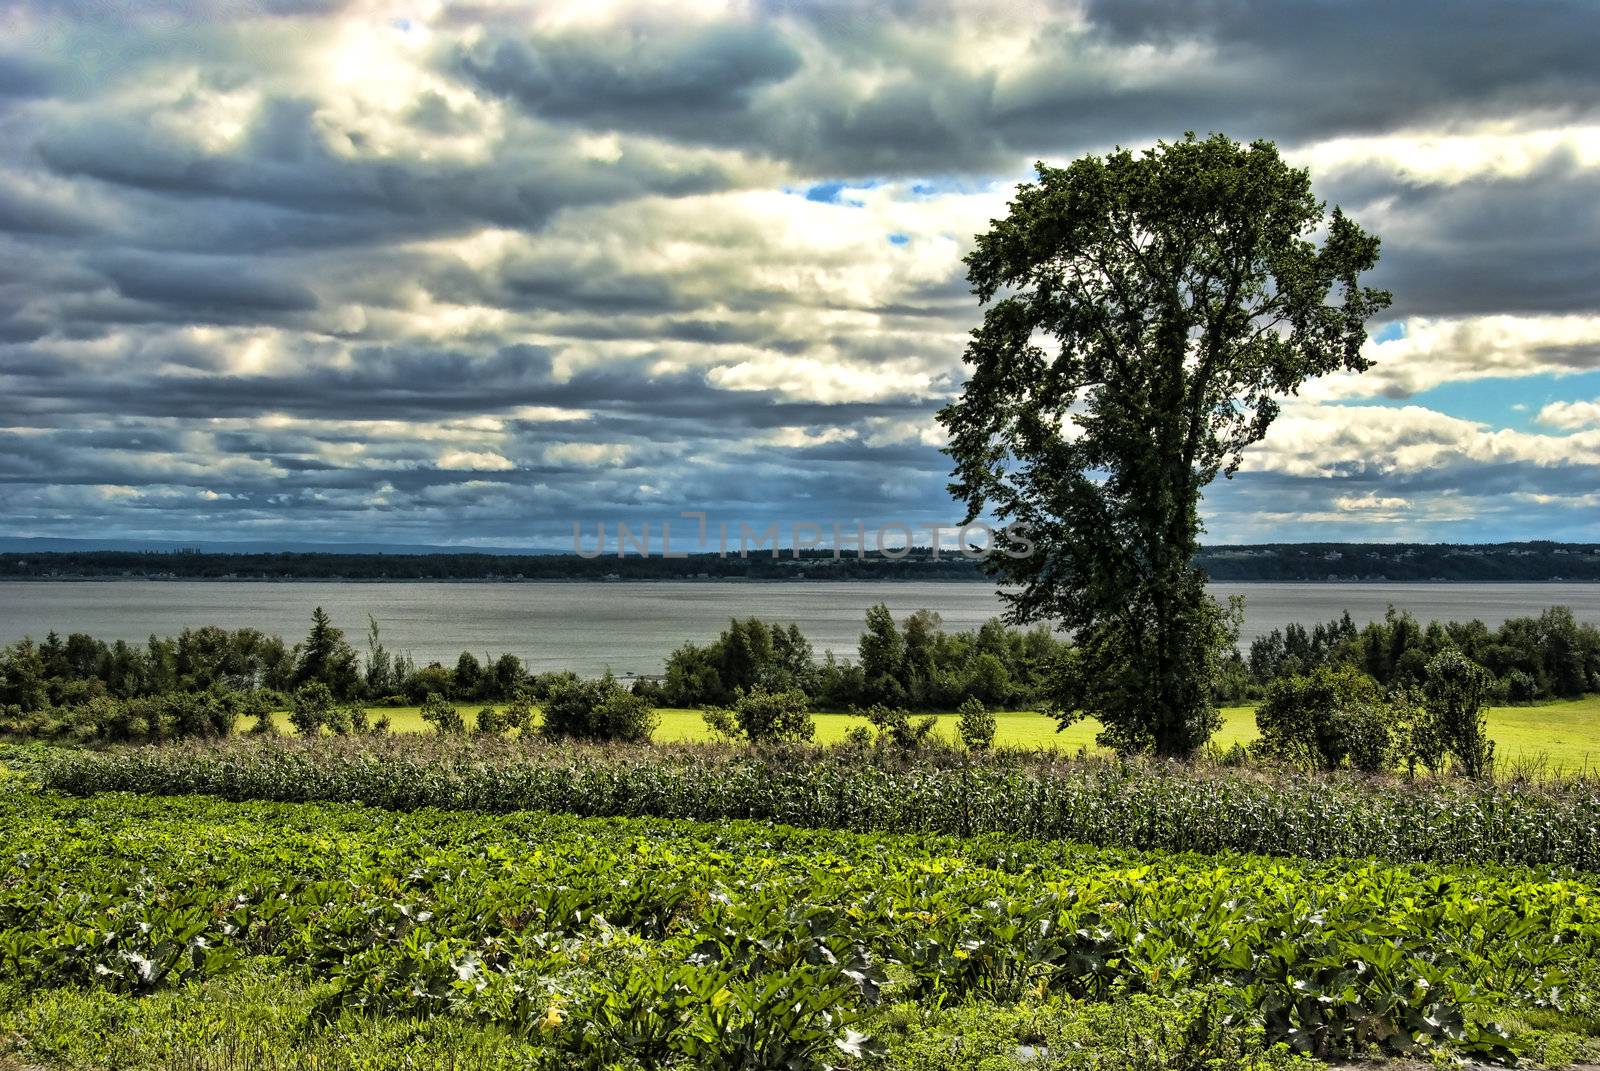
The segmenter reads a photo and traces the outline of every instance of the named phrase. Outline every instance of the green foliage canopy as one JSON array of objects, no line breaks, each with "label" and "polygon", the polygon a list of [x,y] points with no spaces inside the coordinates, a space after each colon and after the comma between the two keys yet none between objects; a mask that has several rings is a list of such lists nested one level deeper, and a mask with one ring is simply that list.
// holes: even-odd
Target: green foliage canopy
[{"label": "green foliage canopy", "polygon": [[972,372],[960,398],[940,412],[954,463],[952,490],[974,519],[987,509],[1004,523],[1025,523],[1038,549],[1026,557],[989,556],[984,567],[1004,584],[1014,620],[1060,620],[1079,644],[1057,682],[1055,703],[1063,722],[1091,714],[1106,725],[1105,742],[1123,749],[1185,755],[1205,741],[1218,722],[1210,686],[1226,643],[1227,612],[1207,596],[1197,565],[1200,492],[1216,476],[1236,470],[1243,450],[1263,437],[1278,412],[1278,401],[1309,378],[1340,370],[1364,371],[1365,320],[1389,304],[1389,294],[1359,285],[1359,276],[1377,263],[1379,242],[1336,209],[1328,216],[1312,194],[1308,173],[1284,164],[1272,142],[1189,137],[1140,154],[1124,150],[1038,171],[966,259],[975,294],[988,307],[964,354]]}]

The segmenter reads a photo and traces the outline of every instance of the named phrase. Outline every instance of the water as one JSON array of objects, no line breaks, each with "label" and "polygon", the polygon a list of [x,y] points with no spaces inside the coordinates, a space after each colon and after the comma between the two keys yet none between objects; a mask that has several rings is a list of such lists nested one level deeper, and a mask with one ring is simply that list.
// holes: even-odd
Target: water
[{"label": "water", "polygon": [[[948,630],[973,628],[1001,610],[995,592],[985,584],[896,582],[422,583],[139,581],[34,582],[0,581],[0,644],[54,630],[136,642],[195,626],[254,627],[294,640],[304,636],[312,607],[322,605],[361,651],[369,612],[377,618],[390,651],[409,654],[420,664],[435,660],[451,664],[464,648],[483,654],[516,653],[536,670],[570,668],[585,673],[659,673],[669,651],[685,641],[709,641],[735,616],[798,624],[817,650],[853,657],[867,607],[884,601],[899,618],[920,607],[939,611]],[[1600,624],[1600,584],[1396,583],[1354,584],[1218,584],[1215,595],[1245,594],[1246,616],[1241,643],[1294,620],[1309,626],[1349,610],[1357,623],[1382,618],[1387,605],[1410,610],[1419,620],[1480,618],[1491,626],[1559,604],[1570,606],[1580,620]]]}]

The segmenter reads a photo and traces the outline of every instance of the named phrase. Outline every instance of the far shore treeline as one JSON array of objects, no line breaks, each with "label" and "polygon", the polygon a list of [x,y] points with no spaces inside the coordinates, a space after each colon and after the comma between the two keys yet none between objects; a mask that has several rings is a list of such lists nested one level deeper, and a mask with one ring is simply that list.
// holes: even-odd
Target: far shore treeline
[{"label": "far shore treeline", "polygon": [[[574,554],[418,553],[399,548],[391,553],[328,553],[305,551],[262,553],[126,550],[0,552],[0,579],[198,579],[398,581],[417,580],[633,580],[746,579],[989,581],[974,561],[946,548],[936,557],[924,546],[895,559],[872,551],[861,557],[846,549],[836,558],[831,550],[783,551],[775,558],[769,549],[752,550],[748,556],[696,554],[683,558],[605,555],[589,558]],[[1316,543],[1202,546],[1195,562],[1213,582],[1481,581],[1524,582],[1572,581],[1600,582],[1600,545],[1537,541],[1495,544]]]}]

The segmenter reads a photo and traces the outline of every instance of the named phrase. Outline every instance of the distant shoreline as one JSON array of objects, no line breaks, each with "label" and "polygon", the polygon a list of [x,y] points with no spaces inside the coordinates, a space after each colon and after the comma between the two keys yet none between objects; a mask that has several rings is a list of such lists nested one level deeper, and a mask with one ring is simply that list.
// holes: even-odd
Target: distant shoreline
[{"label": "distant shoreline", "polygon": [[[112,575],[80,575],[76,576],[0,576],[0,582],[53,583],[116,583],[321,584],[332,583],[366,585],[412,584],[424,583],[472,585],[660,585],[664,584],[705,585],[892,584],[924,583],[961,585],[994,583],[984,576],[965,578],[931,576],[815,577],[619,577],[527,578],[499,577],[460,578],[419,576],[396,578],[318,577],[149,577]],[[1325,586],[1379,585],[1600,585],[1600,579],[1534,578],[1430,578],[1342,577],[1318,579],[1306,578],[1274,579],[1208,578],[1208,583],[1224,585],[1267,585],[1280,586],[1298,584]]]},{"label": "distant shoreline", "polygon": [[[0,578],[49,581],[196,580],[254,583],[322,581],[352,583],[665,583],[935,582],[992,584],[977,559],[963,556],[959,549],[923,547],[902,551],[866,553],[760,548],[745,554],[700,553],[681,557],[556,554],[255,552],[209,551],[197,547],[167,551],[93,550],[65,551],[12,550],[0,553]],[[1585,583],[1600,583],[1600,544],[1530,542],[1495,544],[1360,544],[1338,543],[1223,545],[1200,548],[1194,564],[1215,583]]]}]

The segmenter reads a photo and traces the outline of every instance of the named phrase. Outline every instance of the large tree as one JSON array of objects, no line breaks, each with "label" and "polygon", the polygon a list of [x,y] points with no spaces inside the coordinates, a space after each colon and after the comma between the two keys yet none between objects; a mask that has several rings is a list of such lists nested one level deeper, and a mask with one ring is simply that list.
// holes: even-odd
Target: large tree
[{"label": "large tree", "polygon": [[989,556],[988,569],[1003,585],[1013,621],[1058,620],[1076,642],[1054,685],[1054,705],[1063,722],[1091,714],[1105,725],[1104,741],[1120,749],[1184,755],[1203,743],[1218,723],[1210,680],[1230,634],[1230,613],[1208,597],[1197,565],[1200,491],[1220,473],[1234,474],[1245,448],[1261,439],[1278,413],[1277,398],[1295,393],[1304,380],[1336,370],[1364,371],[1365,321],[1389,302],[1389,294],[1360,285],[1359,276],[1378,261],[1378,240],[1313,196],[1307,172],[1286,165],[1270,141],[1243,146],[1223,136],[1193,137],[1140,153],[1121,150],[1056,168],[1043,165],[966,258],[969,280],[986,311],[965,352],[972,372],[960,398],[940,412],[955,465],[951,490],[970,511],[1028,525],[1036,549],[1028,557]]}]

